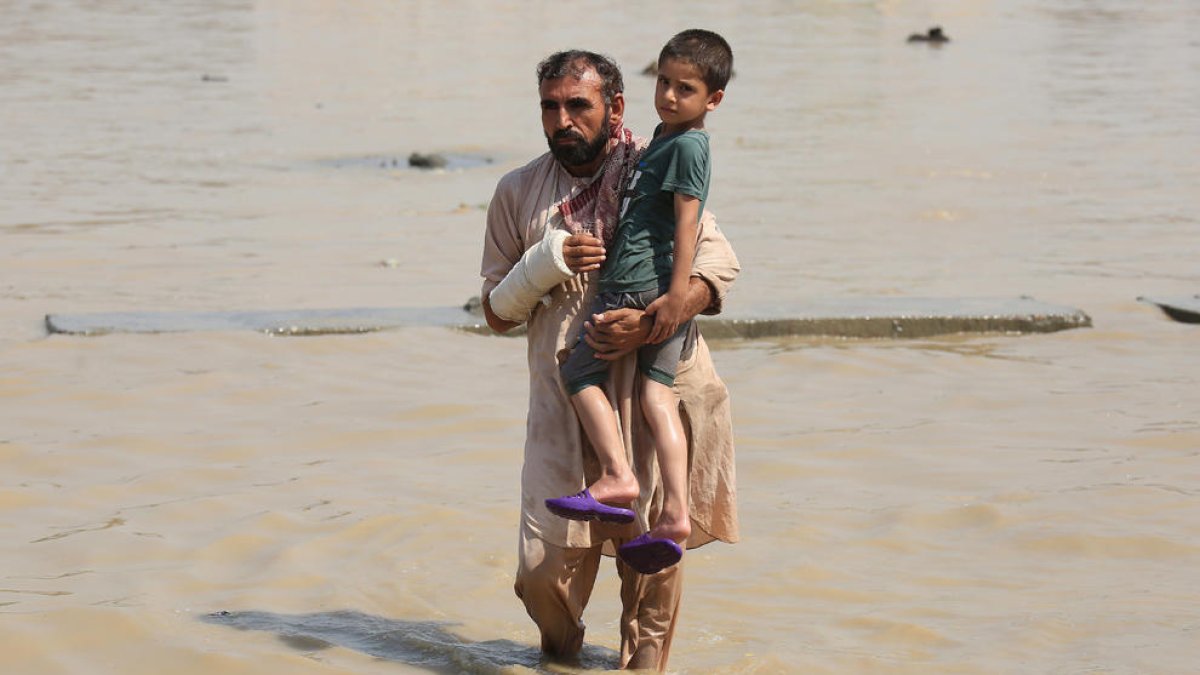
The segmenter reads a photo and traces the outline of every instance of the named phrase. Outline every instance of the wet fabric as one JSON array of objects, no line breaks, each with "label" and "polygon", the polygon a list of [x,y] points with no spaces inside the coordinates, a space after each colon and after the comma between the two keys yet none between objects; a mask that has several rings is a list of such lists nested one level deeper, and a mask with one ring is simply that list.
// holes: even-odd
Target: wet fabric
[{"label": "wet fabric", "polygon": [[[585,636],[586,626],[582,617],[594,586],[602,557],[601,547],[564,548],[551,545],[533,535],[524,527],[520,531],[519,560],[514,589],[541,633],[541,648],[547,654],[568,659],[580,651]],[[676,627],[682,592],[684,562],[650,575],[643,575],[616,558],[616,566],[620,581],[620,595],[623,609],[620,621],[622,668],[665,670]]]}]

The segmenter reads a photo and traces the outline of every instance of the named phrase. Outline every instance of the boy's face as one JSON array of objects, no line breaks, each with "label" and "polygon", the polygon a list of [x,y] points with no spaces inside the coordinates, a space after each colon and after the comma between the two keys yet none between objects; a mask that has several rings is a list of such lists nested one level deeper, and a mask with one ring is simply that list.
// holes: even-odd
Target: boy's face
[{"label": "boy's face", "polygon": [[686,61],[667,58],[659,66],[655,97],[655,105],[660,118],[668,129],[683,129],[708,112],[715,109],[723,97],[723,89],[710,93],[698,67]]}]

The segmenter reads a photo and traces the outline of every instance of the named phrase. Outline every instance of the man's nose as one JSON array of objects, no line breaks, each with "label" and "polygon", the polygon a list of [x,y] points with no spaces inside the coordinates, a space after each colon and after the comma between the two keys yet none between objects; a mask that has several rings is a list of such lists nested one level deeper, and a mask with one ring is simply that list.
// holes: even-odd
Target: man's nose
[{"label": "man's nose", "polygon": [[573,128],[573,121],[568,111],[564,109],[560,108],[555,120],[555,130],[561,130]]}]

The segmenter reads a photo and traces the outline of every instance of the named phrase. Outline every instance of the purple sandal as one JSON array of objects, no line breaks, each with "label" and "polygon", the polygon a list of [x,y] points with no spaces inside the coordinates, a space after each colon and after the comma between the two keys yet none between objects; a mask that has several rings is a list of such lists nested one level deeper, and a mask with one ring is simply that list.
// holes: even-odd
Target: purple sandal
[{"label": "purple sandal", "polygon": [[618,548],[618,554],[623,561],[641,574],[648,575],[656,573],[679,562],[683,554],[682,548],[673,540],[665,538],[653,538],[648,533],[644,533]]},{"label": "purple sandal", "polygon": [[585,521],[596,521],[618,523],[630,523],[636,518],[633,510],[605,505],[594,499],[588,490],[584,490],[574,495],[545,500],[545,505],[551,513],[567,519]]}]

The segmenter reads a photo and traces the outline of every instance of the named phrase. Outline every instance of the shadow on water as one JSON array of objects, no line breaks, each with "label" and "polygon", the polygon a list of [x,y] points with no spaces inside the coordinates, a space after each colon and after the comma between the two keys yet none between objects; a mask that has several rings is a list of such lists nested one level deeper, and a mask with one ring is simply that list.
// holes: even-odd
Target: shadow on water
[{"label": "shadow on water", "polygon": [[466,641],[448,631],[449,622],[409,621],[385,618],[355,611],[344,610],[309,614],[291,615],[260,611],[222,611],[204,615],[201,620],[238,629],[274,632],[285,645],[297,650],[310,653],[336,646],[355,650],[377,658],[423,668],[435,673],[500,673],[513,666],[520,666],[539,673],[569,673],[595,669],[616,669],[619,664],[619,655],[613,650],[595,646],[585,646],[578,663],[567,665],[549,662],[538,648],[506,640],[475,642]]}]

